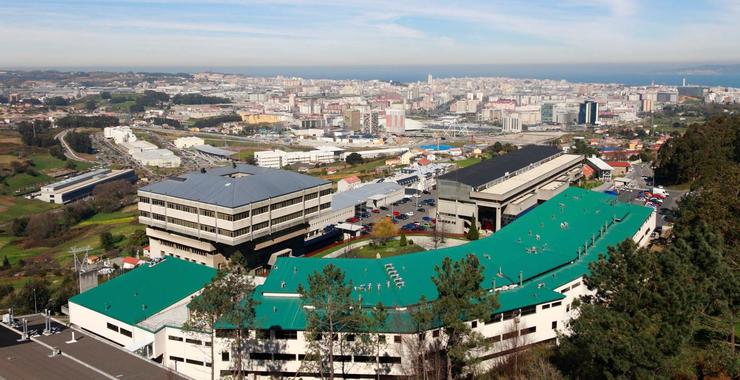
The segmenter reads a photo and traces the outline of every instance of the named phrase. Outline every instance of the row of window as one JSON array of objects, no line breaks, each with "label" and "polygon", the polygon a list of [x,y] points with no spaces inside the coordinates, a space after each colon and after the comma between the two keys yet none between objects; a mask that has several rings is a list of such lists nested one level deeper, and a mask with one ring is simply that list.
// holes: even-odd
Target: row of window
[{"label": "row of window", "polygon": [[115,325],[111,323],[107,323],[107,328],[110,330],[114,331],[123,335],[130,338],[132,337],[132,333],[131,331]]},{"label": "row of window", "polygon": [[568,291],[576,288],[580,286],[581,284],[581,282],[580,281],[575,283],[569,287],[562,289],[560,292],[563,294],[567,293]]},{"label": "row of window", "polygon": [[546,304],[542,305],[542,310],[548,309],[552,307],[556,307],[561,305],[563,303],[560,301],[558,301],[550,304]]},{"label": "row of window", "polygon": [[527,328],[517,331],[513,331],[499,335],[493,336],[485,339],[490,343],[494,343],[503,341],[526,335],[531,334],[536,332],[536,326],[531,327]]},{"label": "row of window", "polygon": [[274,210],[282,208],[301,203],[303,202],[303,197],[297,197],[295,198],[289,199],[282,201],[276,203],[272,205],[272,209]]},{"label": "row of window", "polygon": [[200,366],[211,367],[211,363],[205,362],[202,361],[189,359],[171,355],[170,354],[169,358],[171,361],[180,362],[184,362],[190,364],[198,365]]},{"label": "row of window", "polygon": [[[276,361],[304,361],[307,355],[303,354],[268,353],[250,353],[249,358],[253,360]],[[334,355],[333,359],[336,362],[374,363],[376,360],[376,356],[350,355]],[[390,356],[385,355],[377,358],[381,364],[399,364],[402,362],[400,357]],[[228,353],[222,353],[222,360],[228,361]]]},{"label": "row of window", "polygon": [[298,211],[293,213],[276,218],[272,220],[272,224],[275,225],[291,220],[298,218],[301,218],[303,215],[303,211]]},{"label": "row of window", "polygon": [[198,339],[186,338],[170,335],[168,335],[168,340],[175,341],[183,342],[191,344],[200,345],[204,345],[208,347],[210,347],[212,342],[208,341],[203,341]]},{"label": "row of window", "polygon": [[180,211],[191,213],[197,213],[198,209],[195,207],[171,202],[167,202],[167,206],[168,208]]},{"label": "row of window", "polygon": [[[163,215],[144,211],[140,211],[140,216],[150,218],[161,221],[194,229],[199,229],[206,232],[217,233],[224,236],[233,237],[241,236],[249,233],[251,229],[249,226],[238,229],[234,231],[214,227],[209,225],[201,224],[194,222],[171,217],[166,217]],[[267,222],[264,223],[264,227],[260,227],[263,223],[260,223],[254,226],[255,231],[267,226]]]},{"label": "row of window", "polygon": [[203,256],[207,256],[208,252],[207,251],[176,243],[165,240],[159,240],[161,245],[169,247],[199,255]]}]

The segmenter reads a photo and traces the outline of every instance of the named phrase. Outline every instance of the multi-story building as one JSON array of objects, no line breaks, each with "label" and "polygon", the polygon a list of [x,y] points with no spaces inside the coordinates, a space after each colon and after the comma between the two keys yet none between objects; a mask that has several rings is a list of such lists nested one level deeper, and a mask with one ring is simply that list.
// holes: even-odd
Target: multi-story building
[{"label": "multi-story building", "polygon": [[403,134],[405,131],[405,112],[403,109],[389,108],[385,110],[386,114],[386,131],[390,133],[397,134]]},{"label": "multi-story building", "polygon": [[580,104],[579,108],[578,121],[579,124],[587,124],[594,125],[599,123],[599,110],[598,103],[594,101],[586,101]]},{"label": "multi-story building", "polygon": [[[258,302],[247,348],[248,358],[237,367],[230,324],[222,322],[214,335],[183,329],[188,317],[188,301],[214,273],[205,268],[173,258],[154,265],[145,265],[70,299],[70,322],[137,352],[147,358],[157,358],[166,366],[195,379],[209,379],[213,368],[218,376],[233,376],[238,367],[250,378],[300,377],[306,379],[322,378],[320,374],[310,369],[311,336],[307,329],[307,313],[317,307],[299,295],[299,287],[308,287],[308,277],[332,264],[344,272],[346,283],[352,283],[350,299],[357,300],[361,312],[368,313],[379,304],[385,307],[388,316],[378,329],[339,332],[325,341],[336,345],[333,371],[337,377],[362,379],[411,377],[420,350],[431,350],[445,338],[444,326],[437,320],[422,329],[411,321],[422,297],[433,303],[439,296],[433,281],[435,267],[446,259],[457,260],[472,255],[480,262],[484,279],[480,285],[492,296],[496,296],[500,307],[491,310],[486,318],[464,322],[490,343],[490,347],[470,352],[482,366],[494,365],[515,349],[525,349],[531,345],[555,340],[562,334],[569,334],[569,321],[579,315],[575,303],[583,296],[593,294],[583,283],[583,276],[589,274],[589,264],[608,254],[608,248],[630,238],[640,246],[645,246],[655,226],[655,212],[647,207],[617,202],[609,195],[571,187],[489,237],[459,246],[379,259],[350,259],[278,258],[268,277],[259,279],[254,295]],[[369,351],[356,334],[372,334],[374,347]]]},{"label": "multi-story building", "polygon": [[519,119],[519,114],[514,113],[507,116],[502,119],[502,131],[505,133],[518,133],[522,132],[522,125],[520,117]]},{"label": "multi-story building", "polygon": [[529,145],[504,155],[483,161],[477,164],[442,175],[437,180],[439,198],[437,208],[439,225],[448,232],[462,233],[473,223],[477,223],[478,227],[488,230],[498,231],[502,226],[527,210],[567,189],[570,183],[581,175],[583,160],[582,155],[564,154],[558,147]]},{"label": "multi-story building", "polygon": [[153,257],[172,256],[218,268],[229,256],[238,251],[255,267],[267,262],[270,256],[278,251],[301,255],[309,219],[331,211],[331,183],[321,179],[292,172],[263,168],[247,165],[234,165],[228,167],[214,168],[198,172],[193,172],[146,186],[139,190],[139,221],[147,226],[147,234],[150,240],[150,252]]},{"label": "multi-story building", "polygon": [[123,180],[131,182],[135,182],[138,178],[132,169],[117,170],[105,169],[99,169],[76,176],[54,183],[47,185],[41,187],[38,199],[47,203],[65,204],[91,195],[96,186],[118,180]]}]

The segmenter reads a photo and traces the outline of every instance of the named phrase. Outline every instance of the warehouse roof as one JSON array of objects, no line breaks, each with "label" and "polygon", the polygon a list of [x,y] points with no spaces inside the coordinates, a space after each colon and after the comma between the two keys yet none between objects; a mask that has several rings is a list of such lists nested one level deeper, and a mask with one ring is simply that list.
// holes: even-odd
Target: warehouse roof
[{"label": "warehouse roof", "polygon": [[192,172],[143,187],[140,191],[169,196],[226,207],[233,208],[329,183],[326,180],[289,171],[265,168],[249,165],[242,164],[238,165],[208,169],[205,173],[199,172]]},{"label": "warehouse roof", "polygon": [[[490,290],[497,289],[501,306],[496,312],[506,311],[563,298],[555,289],[587,273],[589,264],[607,252],[607,248],[634,236],[650,215],[651,209],[640,206],[616,202],[612,196],[575,188],[570,188],[514,221],[492,236],[459,246],[380,259],[353,259],[279,258],[263,285],[256,289],[260,303],[257,309],[257,322],[264,328],[275,326],[285,329],[304,329],[305,319],[301,299],[297,297],[297,286],[307,283],[308,275],[331,263],[343,270],[347,280],[353,283],[353,297],[369,308],[380,302],[394,311],[393,324],[385,327],[390,331],[403,331],[407,328],[408,310],[423,296],[432,301],[438,297],[432,279],[434,268],[446,258],[458,260],[470,254],[476,255],[485,269],[483,287]],[[522,286],[517,285],[521,274]],[[398,277],[403,285],[397,285]]]},{"label": "warehouse roof", "polygon": [[551,146],[531,145],[527,145],[504,155],[481,161],[480,163],[445,174],[438,178],[440,179],[460,182],[473,187],[478,187],[499,178],[504,177],[507,173],[511,173],[524,168],[531,164],[562,153],[560,148]]},{"label": "warehouse roof", "polygon": [[378,195],[387,195],[397,191],[403,188],[401,185],[393,182],[381,182],[379,183],[370,183],[363,186],[334,194],[332,200],[332,210],[337,210],[366,203],[371,197]]},{"label": "warehouse roof", "polygon": [[236,152],[219,148],[207,144],[205,145],[197,145],[193,148],[201,152],[208,154],[225,157],[230,157],[236,153]]},{"label": "warehouse roof", "polygon": [[216,269],[170,257],[154,265],[143,265],[125,274],[110,280],[96,287],[73,297],[69,301],[130,325],[134,325],[167,308],[179,301],[198,291],[216,275]]}]

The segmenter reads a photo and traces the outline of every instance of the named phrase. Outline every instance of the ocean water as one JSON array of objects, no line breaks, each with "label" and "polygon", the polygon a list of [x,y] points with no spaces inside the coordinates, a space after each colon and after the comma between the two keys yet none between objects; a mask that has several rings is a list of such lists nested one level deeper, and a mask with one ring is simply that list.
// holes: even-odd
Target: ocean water
[{"label": "ocean water", "polygon": [[225,66],[113,67],[94,67],[56,68],[62,70],[74,70],[89,71],[94,70],[113,71],[182,72],[189,73],[207,71],[267,77],[281,76],[314,79],[327,79],[344,80],[348,79],[393,81],[407,83],[426,80],[429,73],[435,78],[466,77],[505,77],[525,79],[541,79],[564,80],[576,83],[617,83],[629,85],[648,85],[652,83],[671,85],[681,85],[684,77],[689,85],[740,87],[740,65],[726,65],[716,69],[704,70],[705,65],[673,64],[492,64],[488,65],[367,65],[345,66]]}]

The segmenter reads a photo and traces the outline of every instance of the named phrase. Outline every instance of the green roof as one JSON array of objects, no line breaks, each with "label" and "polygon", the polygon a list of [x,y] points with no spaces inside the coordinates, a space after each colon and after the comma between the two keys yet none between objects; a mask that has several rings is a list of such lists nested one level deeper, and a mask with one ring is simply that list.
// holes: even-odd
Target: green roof
[{"label": "green roof", "polygon": [[133,326],[203,288],[216,275],[216,269],[172,257],[168,257],[156,265],[150,266],[146,264],[138,267],[129,272],[73,297],[69,301]]},{"label": "green roof", "polygon": [[[651,214],[650,208],[619,202],[611,195],[575,188],[570,188],[523,215],[491,236],[459,246],[379,259],[355,259],[279,258],[263,284],[255,290],[260,304],[257,308],[257,322],[260,328],[304,329],[305,318],[300,299],[289,295],[297,293],[298,284],[306,284],[308,275],[331,263],[343,270],[354,288],[353,297],[361,300],[364,307],[371,307],[380,302],[390,308],[401,308],[415,305],[423,294],[430,301],[438,297],[432,279],[435,266],[440,264],[445,257],[458,260],[468,254],[476,255],[484,268],[484,288],[493,291],[494,285],[499,291],[500,312],[561,299],[563,295],[553,290],[589,272],[588,264],[607,252],[607,248],[634,236]],[[400,287],[395,285],[387,269],[391,264],[405,284]],[[392,331],[404,331],[400,323],[386,327]],[[521,273],[523,285],[504,290],[499,288],[518,284]],[[400,311],[397,320],[407,320],[406,312]]]}]

